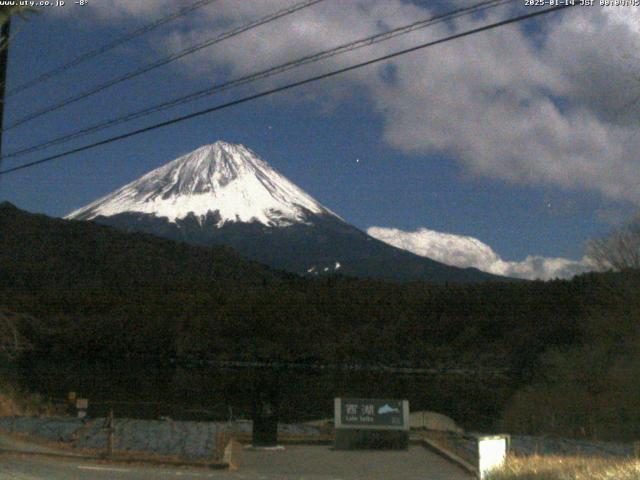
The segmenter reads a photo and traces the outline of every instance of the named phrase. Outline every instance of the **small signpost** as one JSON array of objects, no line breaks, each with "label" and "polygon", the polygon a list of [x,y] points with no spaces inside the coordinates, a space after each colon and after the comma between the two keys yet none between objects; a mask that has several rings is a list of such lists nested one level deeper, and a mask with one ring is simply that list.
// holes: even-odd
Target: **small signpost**
[{"label": "small signpost", "polygon": [[75,408],[76,399],[78,394],[74,391],[69,391],[67,397],[68,402],[67,407],[67,412],[71,415],[76,414],[77,412]]},{"label": "small signpost", "polygon": [[254,410],[253,419],[252,446],[259,448],[272,448],[277,447],[278,431],[278,418],[277,405],[266,401],[258,404]]},{"label": "small signpost", "polygon": [[114,437],[115,428],[114,421],[114,417],[113,410],[110,410],[109,415],[105,420],[104,430],[107,434],[107,438],[106,455],[107,459],[113,455]]},{"label": "small signpost", "polygon": [[84,398],[76,398],[75,402],[77,413],[77,418],[81,419],[85,418],[87,414],[88,404],[88,399]]},{"label": "small signpost", "polygon": [[409,404],[408,400],[388,399],[336,398],[334,402],[335,410],[335,449],[341,449],[374,448],[407,449],[409,438]]},{"label": "small signpost", "polygon": [[278,427],[280,396],[279,384],[280,378],[280,374],[277,370],[272,372],[254,371],[255,379],[253,383],[252,402],[252,418],[253,422],[252,441],[253,448],[268,448],[266,449],[278,448]]}]

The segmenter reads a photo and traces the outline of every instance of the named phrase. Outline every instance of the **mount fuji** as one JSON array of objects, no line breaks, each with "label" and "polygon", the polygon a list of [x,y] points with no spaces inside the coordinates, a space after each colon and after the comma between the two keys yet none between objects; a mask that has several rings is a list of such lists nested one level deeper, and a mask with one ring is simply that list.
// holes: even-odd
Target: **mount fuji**
[{"label": "mount fuji", "polygon": [[69,214],[66,218],[72,220],[89,220],[127,231],[143,232],[198,245],[229,245],[246,257],[274,267],[303,275],[321,275],[331,273],[395,280],[422,280],[434,282],[471,282],[501,279],[476,269],[452,267],[396,248],[377,240],[351,225],[291,182],[246,147],[218,141],[176,159],[109,194]]}]

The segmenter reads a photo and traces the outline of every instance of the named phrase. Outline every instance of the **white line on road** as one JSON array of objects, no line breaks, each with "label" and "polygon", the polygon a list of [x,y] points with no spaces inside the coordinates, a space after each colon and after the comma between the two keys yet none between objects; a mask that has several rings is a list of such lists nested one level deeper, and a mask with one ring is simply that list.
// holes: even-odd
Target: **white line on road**
[{"label": "white line on road", "polygon": [[171,471],[165,472],[161,471],[156,473],[167,476],[183,476],[196,477],[211,478],[215,476],[215,474],[211,473],[185,472],[187,471]]},{"label": "white line on road", "polygon": [[82,465],[77,467],[78,469],[83,470],[105,471],[123,472],[127,472],[131,471],[129,469],[119,468],[108,467],[90,466],[82,466]]},{"label": "white line on road", "polygon": [[[158,471],[154,472],[160,475],[169,476],[178,476],[178,477],[186,475],[190,477],[204,477],[211,478],[216,474],[210,473],[206,473],[206,474],[194,472],[174,471]],[[92,466],[86,465],[81,465],[76,468],[82,470],[98,471],[113,472],[132,472],[131,469],[111,467]]]}]

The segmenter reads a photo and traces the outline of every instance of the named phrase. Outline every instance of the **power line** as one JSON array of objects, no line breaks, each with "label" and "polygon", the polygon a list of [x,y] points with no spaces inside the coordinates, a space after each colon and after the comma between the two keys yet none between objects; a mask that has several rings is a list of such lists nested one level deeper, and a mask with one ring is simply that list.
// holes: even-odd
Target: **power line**
[{"label": "power line", "polygon": [[325,0],[305,0],[290,7],[283,9],[254,21],[226,32],[216,37],[195,45],[135,70],[115,78],[86,91],[55,104],[27,115],[15,121],[2,130],[4,131],[10,130],[34,119],[62,108],[91,96],[115,85],[149,72],[186,56],[255,28],[314,5]]},{"label": "power line", "polygon": [[401,27],[348,43],[309,55],[260,71],[211,87],[119,117],[113,118],[33,146],[24,148],[1,157],[0,160],[9,158],[13,158],[61,144],[98,131],[150,115],[177,106],[182,105],[224,91],[276,75],[301,66],[313,63],[361,48],[369,46],[443,22],[505,4],[514,2],[516,0],[487,0],[471,6],[423,19]]},{"label": "power line", "polygon": [[564,4],[529,13],[504,20],[425,43],[343,68],[271,89],[222,104],[129,132],[73,149],[35,161],[0,171],[0,175],[3,175],[52,161],[77,153],[85,151],[104,145],[128,138],[217,111],[281,92],[317,81],[332,77],[403,55],[450,41],[529,19],[574,6],[570,4]]},{"label": "power line", "polygon": [[137,29],[113,41],[79,56],[67,63],[59,66],[35,78],[9,90],[6,98],[10,98],[18,93],[33,87],[87,61],[116,48],[121,45],[145,34],[155,29],[180,17],[199,9],[219,0],[198,0],[192,4],[164,17],[160,18],[153,22]]}]

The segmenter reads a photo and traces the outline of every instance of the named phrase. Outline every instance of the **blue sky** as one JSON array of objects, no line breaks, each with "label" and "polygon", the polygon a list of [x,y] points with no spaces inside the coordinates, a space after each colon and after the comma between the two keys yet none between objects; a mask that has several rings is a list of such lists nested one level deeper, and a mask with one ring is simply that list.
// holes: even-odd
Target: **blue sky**
[{"label": "blue sky", "polygon": [[[0,178],[0,197],[26,210],[61,216],[105,194],[180,155],[220,139],[246,145],[322,203],[362,230],[373,226],[397,229],[398,235],[424,229],[478,238],[505,261],[520,261],[531,255],[581,260],[586,240],[605,232],[635,211],[639,200],[640,167],[636,157],[638,108],[632,103],[639,90],[633,80],[639,61],[627,52],[640,38],[638,9],[576,8],[532,24],[489,32],[394,60],[390,65],[374,67],[222,111]],[[327,0],[321,3],[165,67],[4,133],[4,153],[10,152],[86,126],[236,76],[433,14],[427,2]],[[25,21],[15,22],[8,77],[9,89],[176,8],[176,2],[161,0],[95,0],[86,6],[51,7]],[[220,0],[207,8],[7,100],[4,124],[198,41],[291,4],[291,0],[237,2]],[[247,86],[42,152],[3,162],[4,168],[256,91],[372,57],[524,10],[511,6],[482,17],[419,32],[253,86]],[[466,3],[442,1],[442,9]]]}]

